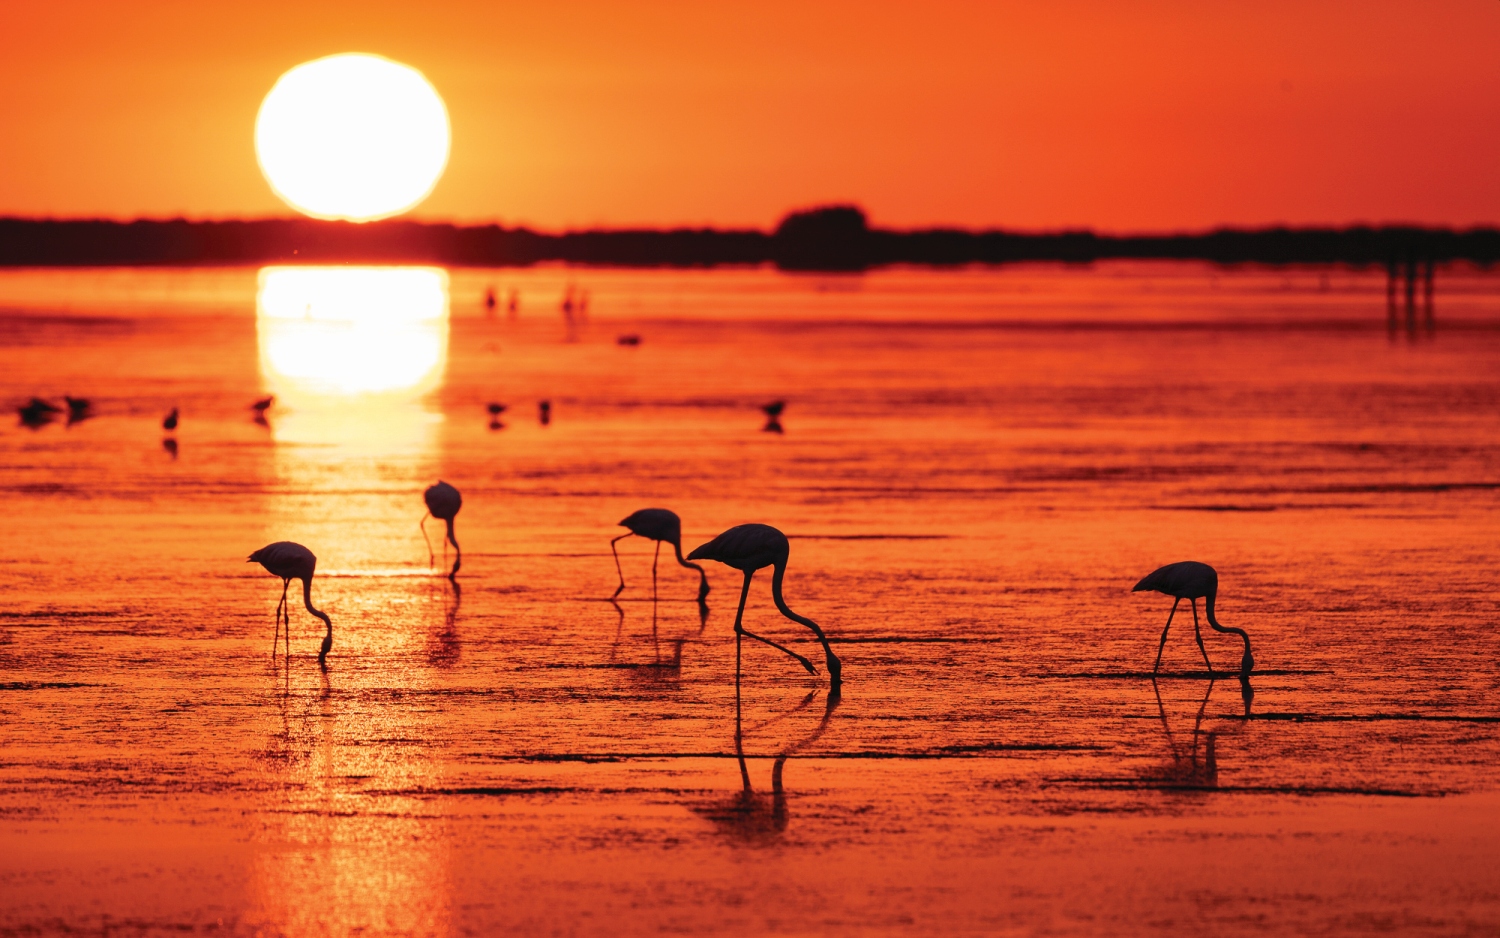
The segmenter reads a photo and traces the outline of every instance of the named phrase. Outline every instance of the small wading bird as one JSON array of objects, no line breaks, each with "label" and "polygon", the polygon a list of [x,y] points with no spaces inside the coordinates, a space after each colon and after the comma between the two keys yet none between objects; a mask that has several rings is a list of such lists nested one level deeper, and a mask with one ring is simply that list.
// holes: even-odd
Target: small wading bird
[{"label": "small wading bird", "polygon": [[[423,498],[430,516],[444,520],[446,524],[446,540],[454,546],[456,553],[455,560],[448,578],[454,582],[461,565],[461,550],[454,534],[454,520],[462,505],[462,499],[458,489],[441,480],[425,490]],[[429,563],[433,563],[434,557],[425,529],[425,515],[420,525],[429,550]]]},{"label": "small wading bird", "polygon": [[786,405],[784,401],[778,400],[762,406],[762,411],[767,415],[767,423],[762,427],[763,432],[783,433],[783,428],[780,422],[781,415],[784,411]]},{"label": "small wading bird", "polygon": [[50,403],[34,396],[28,403],[18,408],[18,412],[21,422],[34,430],[52,421],[61,409]]},{"label": "small wading bird", "polygon": [[67,424],[70,425],[92,417],[91,408],[91,402],[84,398],[75,398],[65,394],[64,399],[68,408]]},{"label": "small wading bird", "polygon": [[179,409],[175,406],[163,421],[162,426],[165,431],[171,432],[177,429],[179,422]]},{"label": "small wading bird", "polygon": [[703,568],[684,559],[681,547],[681,524],[679,516],[668,509],[649,508],[634,512],[619,523],[628,529],[628,533],[611,539],[611,546],[620,580],[619,586],[610,599],[617,598],[626,587],[616,545],[622,539],[632,536],[639,536],[656,542],[656,550],[653,560],[653,598],[656,594],[657,566],[661,544],[665,542],[673,546],[676,559],[680,566],[696,570],[700,576],[698,600],[701,604],[710,591]]},{"label": "small wading bird", "polygon": [[327,630],[319,651],[319,665],[326,668],[326,657],[332,646],[333,636],[331,621],[327,615],[313,606],[310,599],[310,586],[316,564],[316,557],[308,548],[296,543],[283,541],[270,544],[250,554],[247,562],[258,562],[269,572],[283,580],[283,594],[277,609],[277,631],[273,638],[273,655],[276,641],[281,635],[282,622],[286,624],[286,648],[289,657],[289,607],[287,603],[287,590],[292,579],[301,579],[303,583],[304,604],[307,611],[324,622]]},{"label": "small wading bird", "polygon": [[257,400],[251,404],[251,409],[258,414],[263,415],[271,407],[274,402],[274,395]]},{"label": "small wading bird", "polygon": [[789,543],[782,531],[768,525],[752,523],[734,527],[695,549],[688,556],[688,560],[714,560],[745,572],[744,583],[734,627],[737,641],[737,674],[738,670],[738,647],[741,636],[749,637],[782,651],[799,661],[810,673],[817,674],[816,669],[808,659],[773,641],[744,630],[742,624],[743,614],[752,577],[756,571],[767,566],[773,566],[772,595],[777,608],[786,617],[811,629],[823,646],[830,679],[830,693],[835,694],[841,689],[841,663],[832,651],[822,630],[815,622],[791,611],[786,604],[782,592],[782,584],[789,555]]},{"label": "small wading bird", "polygon": [[1153,590],[1174,597],[1174,603],[1162,633],[1153,674],[1157,673],[1173,615],[1181,599],[1188,598],[1192,604],[1196,639],[1211,677],[1213,672],[1202,638],[1197,615],[1197,598],[1204,598],[1206,617],[1212,628],[1219,632],[1239,634],[1245,644],[1240,670],[1241,676],[1248,676],[1252,672],[1254,662],[1248,635],[1243,629],[1223,626],[1216,619],[1214,610],[1217,590],[1217,573],[1210,565],[1194,561],[1181,561],[1158,568],[1135,585],[1133,591]]}]

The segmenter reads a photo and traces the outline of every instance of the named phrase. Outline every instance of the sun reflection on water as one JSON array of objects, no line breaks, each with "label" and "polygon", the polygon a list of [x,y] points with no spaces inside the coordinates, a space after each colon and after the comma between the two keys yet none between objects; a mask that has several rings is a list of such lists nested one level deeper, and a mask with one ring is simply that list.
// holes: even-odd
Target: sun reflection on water
[{"label": "sun reflection on water", "polygon": [[441,415],[422,406],[422,398],[442,386],[447,364],[449,320],[448,277],[443,269],[418,267],[268,267],[260,270],[257,298],[257,326],[260,368],[266,392],[276,395],[278,418],[272,425],[276,441],[327,444],[372,444],[386,452],[426,443]]}]

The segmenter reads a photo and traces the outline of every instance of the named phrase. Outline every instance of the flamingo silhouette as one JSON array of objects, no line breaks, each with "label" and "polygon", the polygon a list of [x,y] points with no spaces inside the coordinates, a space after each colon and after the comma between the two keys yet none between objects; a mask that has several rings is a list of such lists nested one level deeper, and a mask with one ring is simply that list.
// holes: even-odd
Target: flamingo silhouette
[{"label": "flamingo silhouette", "polygon": [[313,606],[310,599],[310,586],[316,566],[316,556],[302,544],[284,541],[270,544],[250,554],[246,562],[258,562],[269,572],[283,580],[283,594],[277,609],[277,633],[273,637],[273,655],[276,640],[281,634],[281,627],[284,615],[286,624],[286,648],[289,657],[289,609],[287,605],[287,590],[292,579],[301,579],[303,583],[304,604],[308,612],[322,620],[327,629],[319,651],[319,665],[326,668],[326,657],[332,646],[333,636],[331,621],[327,615]]},{"label": "flamingo silhouette", "polygon": [[[454,546],[457,555],[448,578],[456,583],[456,575],[461,565],[461,550],[454,534],[454,520],[463,502],[458,489],[441,480],[424,491],[424,501],[431,516],[444,520],[446,524],[446,540]],[[433,562],[433,553],[425,529],[425,515],[420,525],[429,549],[429,563]]]},{"label": "flamingo silhouette", "polygon": [[681,547],[681,521],[677,514],[667,509],[649,508],[634,512],[618,523],[628,529],[628,533],[611,539],[611,546],[620,580],[619,586],[611,598],[615,598],[626,588],[616,546],[619,540],[633,535],[656,541],[656,551],[653,558],[653,598],[656,594],[657,566],[661,543],[666,542],[673,546],[676,559],[680,566],[696,570],[700,575],[698,601],[703,604],[710,590],[703,567],[684,560]]},{"label": "flamingo silhouette", "polygon": [[1241,676],[1248,676],[1252,672],[1254,662],[1248,635],[1243,629],[1223,626],[1216,619],[1214,611],[1218,580],[1216,571],[1209,565],[1195,561],[1183,561],[1162,566],[1139,581],[1131,591],[1153,590],[1174,597],[1174,603],[1161,637],[1153,675],[1157,673],[1172,619],[1181,599],[1188,598],[1192,604],[1196,639],[1211,678],[1214,672],[1202,639],[1197,613],[1196,599],[1204,597],[1206,617],[1212,628],[1219,632],[1239,634],[1245,644],[1240,670]]},{"label": "flamingo silhouette", "polygon": [[782,595],[782,584],[789,555],[789,543],[782,531],[768,525],[753,523],[735,526],[688,554],[688,560],[706,559],[720,562],[744,572],[744,582],[734,627],[737,640],[737,676],[740,636],[746,636],[778,649],[798,660],[811,674],[817,671],[808,659],[769,639],[748,632],[742,625],[743,614],[752,578],[756,570],[773,565],[772,596],[777,607],[784,616],[811,629],[823,646],[830,679],[830,694],[837,694],[841,687],[841,663],[832,651],[825,635],[816,622],[790,611]]},{"label": "flamingo silhouette", "polygon": [[180,415],[178,407],[174,407],[164,419],[162,423],[163,430],[170,432],[175,431],[179,424]]}]

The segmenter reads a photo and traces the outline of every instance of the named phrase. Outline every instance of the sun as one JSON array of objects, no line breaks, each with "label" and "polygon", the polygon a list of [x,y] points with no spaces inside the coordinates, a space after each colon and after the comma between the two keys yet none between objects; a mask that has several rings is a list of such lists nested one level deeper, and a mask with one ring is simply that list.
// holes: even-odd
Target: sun
[{"label": "sun", "polygon": [[367,221],[399,214],[419,204],[430,192],[446,168],[450,147],[450,128],[446,107],[432,84],[415,68],[375,55],[349,52],[299,64],[281,76],[263,100],[256,122],[255,143],[259,165],[275,193],[296,210],[317,218]]}]

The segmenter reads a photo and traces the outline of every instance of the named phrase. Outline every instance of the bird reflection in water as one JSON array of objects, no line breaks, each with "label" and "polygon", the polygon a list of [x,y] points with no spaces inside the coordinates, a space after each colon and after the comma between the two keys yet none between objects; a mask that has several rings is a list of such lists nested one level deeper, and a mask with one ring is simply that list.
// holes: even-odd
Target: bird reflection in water
[{"label": "bird reflection in water", "polygon": [[[659,602],[654,596],[651,603],[652,609],[650,638],[652,649],[652,660],[647,662],[614,662],[620,646],[626,615],[623,607],[613,599],[608,600],[618,613],[617,630],[610,654],[611,666],[643,684],[660,687],[676,687],[680,682],[684,647],[692,640],[688,637],[680,636],[663,641],[659,637],[658,620]],[[699,619],[698,635],[702,634],[706,626],[708,605],[700,599],[698,603]],[[663,644],[671,647],[670,655],[663,655]]]},{"label": "bird reflection in water", "polygon": [[[1154,767],[1143,774],[1143,780],[1152,783],[1154,787],[1177,789],[1215,789],[1219,787],[1217,742],[1223,731],[1219,729],[1203,730],[1203,723],[1207,705],[1217,682],[1211,679],[1195,714],[1190,741],[1181,743],[1173,732],[1157,682],[1153,678],[1152,683],[1161,722],[1171,754],[1171,762]],[[1245,717],[1249,716],[1254,692],[1247,677],[1239,680]]]},{"label": "bird reflection in water", "polygon": [[451,579],[446,586],[440,587],[443,591],[443,618],[441,630],[432,635],[427,648],[427,657],[430,664],[440,668],[450,668],[457,664],[460,654],[460,642],[456,627],[462,596],[461,584],[455,579]]},{"label": "bird reflection in water", "polygon": [[[807,734],[783,748],[772,763],[770,797],[754,791],[744,751],[744,737],[739,683],[737,679],[734,744],[741,780],[741,790],[729,798],[691,805],[693,811],[713,823],[719,832],[731,839],[747,845],[769,844],[777,840],[789,827],[790,813],[785,782],[785,768],[789,758],[816,742],[826,731],[841,698],[836,694],[826,694],[823,712],[816,726]],[[808,693],[794,709],[752,729],[758,730],[802,711],[810,706],[820,692],[815,690]]]},{"label": "bird reflection in water", "polygon": [[257,298],[257,337],[264,394],[261,416],[274,404],[278,419],[270,426],[275,442],[346,448],[343,454],[329,448],[329,455],[345,463],[350,448],[378,456],[426,448],[441,415],[425,406],[426,398],[441,387],[446,373],[449,331],[448,277],[443,269],[416,267],[350,267],[267,267],[260,271]]},{"label": "bird reflection in water", "polygon": [[784,401],[778,400],[760,407],[767,418],[767,422],[762,428],[762,432],[769,432],[779,434],[785,432],[780,420],[786,405]]}]

